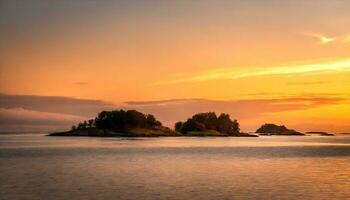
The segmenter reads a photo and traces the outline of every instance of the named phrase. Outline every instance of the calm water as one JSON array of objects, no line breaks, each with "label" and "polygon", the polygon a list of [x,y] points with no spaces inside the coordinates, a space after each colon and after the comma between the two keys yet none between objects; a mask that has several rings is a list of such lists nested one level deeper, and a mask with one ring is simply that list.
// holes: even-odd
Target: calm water
[{"label": "calm water", "polygon": [[38,134],[27,134],[23,135],[0,135],[0,199],[159,199],[315,199],[350,199],[350,136],[320,137],[313,136],[308,137],[278,136],[254,138],[153,138],[131,139],[105,138],[80,138],[48,137]]}]

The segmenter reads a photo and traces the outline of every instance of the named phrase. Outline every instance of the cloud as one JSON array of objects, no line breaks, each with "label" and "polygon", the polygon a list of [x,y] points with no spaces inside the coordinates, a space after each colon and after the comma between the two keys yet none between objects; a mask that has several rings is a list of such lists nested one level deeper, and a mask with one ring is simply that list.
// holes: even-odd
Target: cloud
[{"label": "cloud", "polygon": [[201,99],[197,98],[198,99],[171,99],[167,100],[149,101],[129,101],[125,102],[127,105],[132,106],[152,105],[169,105],[178,104],[187,103],[193,101],[191,102],[196,102],[205,99]]},{"label": "cloud", "polygon": [[23,108],[8,109],[0,108],[0,123],[3,124],[15,124],[19,123],[30,124],[40,124],[42,123],[55,125],[57,124],[61,125],[63,124],[72,123],[72,121],[77,121],[81,120],[86,119],[86,117],[71,115],[55,113],[41,112],[23,109]]},{"label": "cloud", "polygon": [[86,117],[82,116],[78,116],[65,114],[44,112],[40,112],[31,110],[27,110],[22,108],[14,108],[8,109],[4,108],[0,108],[0,131],[23,131],[34,130],[38,131],[49,130],[61,130],[69,128],[73,124],[80,122],[78,121],[86,120]]},{"label": "cloud", "polygon": [[326,62],[319,63],[305,64],[294,65],[280,66],[249,69],[242,68],[238,69],[234,68],[227,68],[209,71],[205,71],[180,77],[176,77],[172,79],[163,80],[159,81],[153,83],[154,86],[161,85],[175,84],[182,83],[191,83],[207,81],[222,79],[238,79],[251,77],[275,75],[281,76],[284,75],[307,74],[311,73],[324,72],[333,72],[346,71],[350,70],[350,58],[346,59]]},{"label": "cloud", "polygon": [[99,100],[81,99],[68,97],[54,96],[17,95],[4,94],[0,94],[0,132],[9,131],[33,131],[56,130],[64,130],[80,121],[93,117],[103,110],[111,110],[116,108],[116,106]]},{"label": "cloud", "polygon": [[240,121],[243,127],[248,129],[252,126],[256,126],[256,119],[265,114],[308,109],[328,105],[337,104],[345,100],[334,95],[316,95],[309,94],[302,97],[291,97],[262,99],[228,100],[192,99],[169,99],[154,101],[130,101],[118,106],[114,105],[98,100],[81,99],[66,97],[56,97],[25,95],[10,95],[0,94],[0,131],[33,131],[56,130],[66,130],[72,125],[95,116],[102,110],[129,109],[135,109],[145,113],[153,114],[167,126],[172,127],[176,121],[184,120],[196,113],[203,112],[213,111],[217,113],[229,113],[231,117]]},{"label": "cloud", "polygon": [[326,36],[322,34],[316,33],[302,33],[302,35],[309,37],[311,37],[316,39],[320,42],[318,43],[323,45],[326,44],[333,42],[337,40],[337,38],[333,37]]},{"label": "cloud", "polygon": [[350,35],[343,36],[345,35],[331,37],[323,34],[317,33],[313,33],[305,32],[307,33],[302,33],[300,34],[311,38],[317,39],[319,41],[318,44],[324,45],[329,44],[334,42],[343,43],[350,43]]},{"label": "cloud", "polygon": [[125,102],[128,104],[122,108],[127,109],[136,109],[146,113],[150,113],[153,114],[168,126],[172,127],[175,122],[180,120],[182,121],[196,113],[203,112],[213,111],[217,113],[229,113],[234,118],[240,120],[252,120],[266,113],[271,113],[287,111],[301,110],[313,108],[331,104],[336,104],[342,101],[342,98],[332,97],[287,97],[289,98],[271,99],[236,100],[231,100],[227,101],[223,100],[193,99],[179,99],[144,102]]},{"label": "cloud", "polygon": [[0,94],[0,107],[9,109],[18,108],[22,108],[27,110],[31,110],[41,112],[45,112],[67,114],[74,115],[89,116],[93,116],[102,110],[107,109],[113,108],[113,105],[100,100],[96,100],[73,98],[69,97],[55,96],[47,96],[25,95],[20,95]]}]

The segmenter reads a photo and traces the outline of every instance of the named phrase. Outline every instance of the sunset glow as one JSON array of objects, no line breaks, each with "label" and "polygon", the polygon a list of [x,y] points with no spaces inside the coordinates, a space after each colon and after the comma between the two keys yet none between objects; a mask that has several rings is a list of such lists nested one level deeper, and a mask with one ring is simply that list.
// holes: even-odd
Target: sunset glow
[{"label": "sunset glow", "polygon": [[[132,108],[151,113],[172,128],[177,120],[184,120],[194,113],[207,111],[226,112],[239,121],[243,131],[254,131],[262,123],[271,122],[283,124],[301,131],[313,131],[350,132],[350,14],[348,10],[350,2],[346,1],[273,1],[161,1],[50,1],[33,1],[0,1],[0,8],[0,121],[0,130],[27,129],[43,130],[70,127],[68,121],[76,121],[94,116],[103,109]],[[37,123],[44,118],[48,123],[42,126]]]}]

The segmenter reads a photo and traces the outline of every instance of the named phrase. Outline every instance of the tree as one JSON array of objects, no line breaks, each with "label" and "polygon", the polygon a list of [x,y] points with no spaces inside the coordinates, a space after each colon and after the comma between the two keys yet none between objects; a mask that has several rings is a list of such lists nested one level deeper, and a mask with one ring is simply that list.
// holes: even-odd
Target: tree
[{"label": "tree", "polygon": [[77,129],[83,129],[83,123],[80,122],[78,125]]},{"label": "tree", "polygon": [[179,132],[182,132],[183,123],[180,121],[176,123],[175,124],[175,130]]},{"label": "tree", "polygon": [[205,113],[205,122],[204,122],[206,129],[213,130],[215,130],[217,126],[218,121],[216,120],[218,120],[216,114],[213,112],[207,112],[209,113]]},{"label": "tree", "polygon": [[240,129],[239,124],[237,120],[234,120],[232,124],[232,125],[230,133],[232,135],[238,134],[240,131]]},{"label": "tree", "polygon": [[218,117],[217,124],[217,131],[225,133],[229,133],[233,125],[233,123],[231,119],[230,118],[229,114],[225,114],[223,113]]},{"label": "tree", "polygon": [[195,120],[191,118],[189,119],[185,122],[183,124],[181,129],[182,133],[186,133],[192,131],[205,131],[206,129],[204,124],[196,121],[197,120]]},{"label": "tree", "polygon": [[279,125],[281,126],[274,124],[264,124],[258,129],[257,129],[256,133],[276,133],[280,134],[280,133],[292,131],[292,130],[287,129],[284,125]]},{"label": "tree", "polygon": [[129,110],[126,112],[126,116],[127,126],[130,127],[146,127],[146,119],[145,115],[135,110]]},{"label": "tree", "polygon": [[87,128],[87,124],[88,124],[86,120],[83,122],[83,127],[84,129]]},{"label": "tree", "polygon": [[133,128],[137,127],[144,128],[153,128],[157,126],[161,126],[162,125],[160,121],[156,120],[156,118],[152,115],[148,114],[144,114],[135,110],[130,110],[126,111],[122,110],[115,110],[113,111],[103,111],[100,113],[98,115],[95,119],[91,121],[89,119],[88,123],[89,127],[95,126],[96,128],[100,129],[123,130],[129,128]]},{"label": "tree", "polygon": [[95,120],[95,124],[96,128],[103,129],[113,129],[117,130],[126,128],[127,126],[127,118],[126,113],[124,110],[121,110],[117,111],[104,111],[100,113],[99,114],[96,118]]},{"label": "tree", "polygon": [[160,126],[162,125],[160,121],[157,121],[153,115],[149,114],[147,115],[146,116],[146,121],[147,125],[152,127],[153,126]]},{"label": "tree", "polygon": [[239,133],[239,124],[236,120],[232,121],[229,115],[224,113],[220,114],[218,118],[214,112],[208,112],[206,113],[199,113],[194,115],[185,122],[177,122],[175,125],[175,130],[185,134],[188,132],[193,131],[200,131],[215,130],[221,133],[224,133],[230,135],[234,135]]},{"label": "tree", "polygon": [[92,128],[94,124],[94,120],[93,119],[89,119],[91,120],[88,120],[88,127]]}]

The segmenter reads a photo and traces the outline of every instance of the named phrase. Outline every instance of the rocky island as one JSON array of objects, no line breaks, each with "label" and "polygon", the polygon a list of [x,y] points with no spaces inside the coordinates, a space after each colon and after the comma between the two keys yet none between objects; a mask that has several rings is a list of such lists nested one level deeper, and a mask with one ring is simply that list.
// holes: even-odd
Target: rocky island
[{"label": "rocky island", "polygon": [[171,136],[225,136],[248,137],[259,137],[255,135],[240,132],[239,123],[235,120],[231,120],[228,114],[221,113],[219,117],[213,112],[195,114],[185,122],[177,122],[175,125],[175,130],[166,127],[151,114],[144,114],[135,110],[130,110],[126,111],[122,110],[115,110],[113,111],[104,111],[98,114],[98,115],[95,119],[91,119],[80,123],[76,126],[72,126],[71,130],[64,132],[57,132],[49,134],[49,136],[82,136],[105,137],[148,137]]},{"label": "rocky island", "polygon": [[126,111],[122,110],[115,110],[113,111],[104,111],[98,114],[97,118],[80,123],[76,126],[73,126],[70,131],[62,132],[58,132],[49,134],[49,136],[83,136],[106,137],[147,137],[170,136],[181,136],[181,134],[166,127],[161,125],[163,124],[157,120],[153,115],[149,114],[144,114],[135,110],[130,110]]},{"label": "rocky island", "polygon": [[257,137],[259,136],[240,132],[239,124],[237,120],[231,120],[229,114],[222,113],[218,116],[213,112],[208,112],[206,113],[199,113],[194,115],[185,122],[178,121],[175,125],[175,130],[181,133],[185,136],[225,136],[246,137]]},{"label": "rocky island", "polygon": [[290,136],[304,136],[305,134],[299,132],[292,129],[288,129],[287,127],[283,125],[269,124],[263,124],[260,128],[256,130],[256,134],[257,133],[260,135],[273,135]]}]

